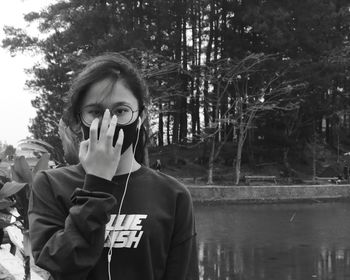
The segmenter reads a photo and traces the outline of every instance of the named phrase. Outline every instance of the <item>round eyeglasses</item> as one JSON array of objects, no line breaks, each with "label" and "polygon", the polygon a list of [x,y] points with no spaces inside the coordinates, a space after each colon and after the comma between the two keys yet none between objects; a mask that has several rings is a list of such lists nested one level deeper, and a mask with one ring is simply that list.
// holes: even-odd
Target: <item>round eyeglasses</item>
[{"label": "round eyeglasses", "polygon": [[[83,107],[79,114],[81,120],[84,125],[89,127],[93,121],[93,120],[97,118],[101,121],[103,117],[104,113],[106,109],[100,105],[96,104],[92,104],[94,105],[90,105]],[[132,121],[134,113],[140,111],[138,110],[132,110],[131,106],[126,105],[122,104],[124,105],[117,105],[111,109],[110,109],[112,117],[114,115],[118,116],[117,117],[117,125],[122,126],[128,125]]]}]

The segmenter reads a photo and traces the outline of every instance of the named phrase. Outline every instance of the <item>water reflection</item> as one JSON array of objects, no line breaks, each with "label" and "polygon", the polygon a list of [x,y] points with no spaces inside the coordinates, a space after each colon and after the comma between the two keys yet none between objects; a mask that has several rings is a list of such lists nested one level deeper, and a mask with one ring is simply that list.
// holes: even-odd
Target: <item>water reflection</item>
[{"label": "water reflection", "polygon": [[323,203],[321,204],[291,204],[269,205],[250,205],[196,206],[197,226],[199,247],[200,275],[202,280],[226,280],[230,279],[255,280],[266,279],[270,280],[315,279],[327,280],[334,279],[339,280],[350,279],[350,204],[344,203]]}]

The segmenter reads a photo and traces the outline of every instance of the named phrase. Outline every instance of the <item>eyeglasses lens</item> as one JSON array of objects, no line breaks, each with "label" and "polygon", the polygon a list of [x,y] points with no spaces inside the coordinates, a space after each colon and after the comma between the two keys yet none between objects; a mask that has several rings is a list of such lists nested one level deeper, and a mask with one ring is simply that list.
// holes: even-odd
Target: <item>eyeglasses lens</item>
[{"label": "eyeglasses lens", "polygon": [[[84,108],[83,109],[81,113],[81,118],[84,124],[88,126],[90,126],[92,122],[95,118],[99,118],[101,121],[105,110],[105,109],[99,106],[88,106]],[[125,125],[129,123],[132,119],[133,115],[133,111],[132,110],[129,106],[123,105],[119,105],[111,109],[111,114],[117,116],[118,120],[117,124],[120,125]]]}]

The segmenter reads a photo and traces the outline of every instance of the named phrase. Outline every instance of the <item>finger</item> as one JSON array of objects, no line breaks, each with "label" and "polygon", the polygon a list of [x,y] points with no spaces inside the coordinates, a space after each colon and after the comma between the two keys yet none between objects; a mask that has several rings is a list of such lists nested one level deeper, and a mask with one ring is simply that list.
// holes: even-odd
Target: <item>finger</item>
[{"label": "finger", "polygon": [[89,140],[85,140],[80,143],[79,150],[79,158],[81,162],[83,158],[84,159],[87,153],[89,145]]},{"label": "finger", "polygon": [[117,140],[115,146],[115,152],[120,153],[122,148],[124,137],[124,133],[123,129],[120,129]]},{"label": "finger", "polygon": [[105,139],[107,132],[109,124],[110,124],[111,118],[109,109],[106,109],[104,113],[100,130],[100,139]]},{"label": "finger", "polygon": [[113,144],[114,135],[116,132],[117,121],[117,117],[118,116],[114,115],[113,116],[111,119],[106,135],[106,144],[108,148],[112,148]]},{"label": "finger", "polygon": [[96,146],[98,139],[98,131],[99,119],[97,118],[95,118],[91,124],[90,129],[90,137],[89,135],[90,142],[90,146],[89,144],[90,149],[96,148],[94,147]]}]

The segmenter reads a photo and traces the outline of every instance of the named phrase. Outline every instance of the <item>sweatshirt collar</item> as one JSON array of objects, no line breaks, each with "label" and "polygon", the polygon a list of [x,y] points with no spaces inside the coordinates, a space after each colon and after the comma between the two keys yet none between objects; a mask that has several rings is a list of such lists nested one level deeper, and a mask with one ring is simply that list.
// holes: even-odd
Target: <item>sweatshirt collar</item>
[{"label": "sweatshirt collar", "polygon": [[[141,164],[140,168],[130,174],[130,178],[132,178],[134,179],[144,174],[147,170],[147,168],[143,165]],[[127,179],[128,173],[124,173],[126,174],[116,175],[112,178],[112,181],[117,182],[119,182]],[[85,175],[86,173],[80,162],[79,164],[78,162],[77,167],[81,173]]]}]

